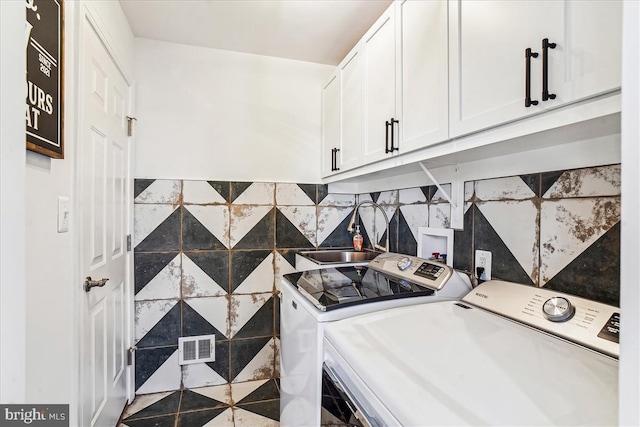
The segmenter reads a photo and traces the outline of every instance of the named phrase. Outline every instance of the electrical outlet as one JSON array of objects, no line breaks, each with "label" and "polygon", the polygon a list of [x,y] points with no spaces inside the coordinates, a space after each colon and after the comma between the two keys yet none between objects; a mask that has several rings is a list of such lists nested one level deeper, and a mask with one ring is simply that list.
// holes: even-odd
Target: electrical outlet
[{"label": "electrical outlet", "polygon": [[475,250],[475,265],[476,269],[480,267],[485,269],[484,270],[478,279],[485,281],[491,279],[491,266],[492,256],[491,252],[487,251],[479,250]]}]

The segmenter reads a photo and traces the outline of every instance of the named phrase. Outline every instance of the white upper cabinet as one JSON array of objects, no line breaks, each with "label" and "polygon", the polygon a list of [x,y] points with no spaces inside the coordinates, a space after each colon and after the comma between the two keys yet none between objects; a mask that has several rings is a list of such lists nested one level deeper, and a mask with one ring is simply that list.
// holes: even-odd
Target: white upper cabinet
[{"label": "white upper cabinet", "polygon": [[396,134],[397,126],[395,122],[392,129],[391,120],[397,120],[396,105],[396,30],[395,9],[393,3],[367,32],[362,39],[363,47],[364,111],[364,134],[363,157],[364,163],[369,163],[383,158],[392,151],[391,140]]},{"label": "white upper cabinet", "polygon": [[362,93],[362,74],[360,45],[358,45],[345,58],[330,77],[328,82],[323,89],[322,146],[322,176],[327,176],[351,169],[361,164],[362,158],[362,139],[363,131],[362,112],[363,108]]},{"label": "white upper cabinet", "polygon": [[342,142],[338,156],[339,159],[336,172],[348,170],[358,166],[362,163],[363,125],[363,107],[362,56],[359,44],[349,54],[338,67],[339,69],[341,81],[341,136]]},{"label": "white upper cabinet", "polygon": [[340,81],[338,73],[334,73],[330,78],[328,82],[323,89],[322,94],[322,144],[321,157],[322,167],[321,165],[322,176],[328,176],[336,169],[336,151],[340,146],[341,142],[340,127],[341,123],[340,96]]},{"label": "white upper cabinet", "polygon": [[[541,102],[547,108],[583,99],[620,88],[621,84],[622,11],[622,2],[614,0],[590,0],[588,1],[562,1],[559,12],[560,24],[553,35],[542,35],[547,38],[549,43],[555,43],[557,47],[548,50],[548,92],[555,95],[555,99]],[[542,51],[542,42],[538,39],[538,48]]]},{"label": "white upper cabinet", "polygon": [[365,164],[380,160],[394,154],[400,154],[446,140],[448,136],[448,97],[447,0],[421,1],[404,0],[394,2],[363,37],[364,113],[364,132],[363,159]]},{"label": "white upper cabinet", "polygon": [[[454,137],[509,122],[548,109],[616,89],[620,86],[621,6],[619,1],[489,1],[451,0],[449,6],[450,137]],[[543,97],[545,79],[550,97]],[[548,48],[543,48],[543,39],[548,40]],[[526,58],[526,48],[531,50],[530,58]],[[525,102],[528,94],[531,102]]]},{"label": "white upper cabinet", "polygon": [[400,78],[399,138],[399,152],[403,153],[444,141],[448,138],[448,47],[447,0],[429,1],[404,0],[397,3],[396,16],[401,31],[398,67],[398,74]]}]

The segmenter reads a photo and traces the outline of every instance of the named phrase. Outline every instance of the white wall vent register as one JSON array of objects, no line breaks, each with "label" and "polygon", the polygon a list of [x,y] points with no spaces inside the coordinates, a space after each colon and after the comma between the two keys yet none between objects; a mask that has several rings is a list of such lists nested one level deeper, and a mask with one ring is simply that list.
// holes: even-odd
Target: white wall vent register
[{"label": "white wall vent register", "polygon": [[198,363],[211,362],[215,361],[215,335],[208,335],[204,336],[179,337],[179,364],[182,365]]}]

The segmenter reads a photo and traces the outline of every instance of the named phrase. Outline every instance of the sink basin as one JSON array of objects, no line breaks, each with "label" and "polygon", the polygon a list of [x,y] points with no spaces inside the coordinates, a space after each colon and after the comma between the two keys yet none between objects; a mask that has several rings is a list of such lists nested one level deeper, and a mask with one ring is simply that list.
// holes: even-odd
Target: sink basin
[{"label": "sink basin", "polygon": [[369,262],[382,252],[370,251],[361,251],[361,252],[350,250],[321,250],[319,251],[306,251],[298,252],[298,254],[316,263],[325,265],[328,264],[361,264]]}]

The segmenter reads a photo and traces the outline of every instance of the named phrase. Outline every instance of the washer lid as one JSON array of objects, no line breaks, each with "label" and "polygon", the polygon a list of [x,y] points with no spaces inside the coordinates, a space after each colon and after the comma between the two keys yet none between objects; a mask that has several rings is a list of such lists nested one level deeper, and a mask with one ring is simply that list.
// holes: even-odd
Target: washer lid
[{"label": "washer lid", "polygon": [[311,301],[318,309],[325,311],[370,302],[412,297],[433,295],[435,291],[405,280],[395,278],[365,267],[341,267],[307,271],[302,273],[295,273],[284,276],[288,281],[297,287],[301,294]]},{"label": "washer lid", "polygon": [[618,360],[463,303],[440,302],[427,305],[418,305],[373,313],[328,324],[325,330],[325,340],[333,346],[344,364],[348,366],[378,400],[375,404],[382,405],[403,425],[617,425],[618,387]]}]

